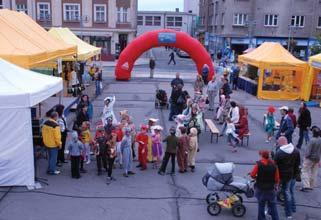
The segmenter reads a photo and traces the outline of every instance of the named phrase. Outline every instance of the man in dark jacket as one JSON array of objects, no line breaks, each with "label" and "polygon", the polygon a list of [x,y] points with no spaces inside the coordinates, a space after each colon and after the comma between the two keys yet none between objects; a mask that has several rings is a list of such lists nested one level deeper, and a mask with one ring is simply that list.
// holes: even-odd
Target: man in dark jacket
[{"label": "man in dark jacket", "polygon": [[293,123],[292,120],[288,114],[288,107],[286,106],[282,106],[280,109],[279,107],[282,117],[280,124],[280,127],[278,132],[276,136],[276,139],[279,139],[280,136],[285,136],[287,139],[288,143],[292,143],[292,136],[294,129]]},{"label": "man in dark jacket", "polygon": [[155,66],[156,66],[155,59],[152,57],[151,57],[149,62],[150,72],[150,78],[153,78]]},{"label": "man in dark jacket", "polygon": [[296,146],[300,150],[303,143],[303,138],[305,137],[307,143],[309,141],[309,137],[308,130],[311,125],[311,115],[309,110],[304,102],[302,102],[301,105],[299,112],[299,116],[298,118],[297,125],[299,128],[299,138],[298,142]]},{"label": "man in dark jacket", "polygon": [[181,86],[184,87],[184,82],[180,77],[180,72],[179,74],[177,71],[176,76],[171,82],[171,85],[172,89],[173,89],[179,85],[179,84],[183,85]]},{"label": "man in dark jacket", "polygon": [[296,180],[300,174],[299,165],[300,167],[300,154],[298,150],[290,143],[288,144],[286,137],[280,137],[278,140],[278,145],[281,147],[277,151],[275,155],[274,159],[278,167],[280,173],[281,185],[285,200],[285,213],[287,218],[292,218],[292,213],[296,211],[296,205],[294,195],[294,189]]},{"label": "man in dark jacket", "polygon": [[170,51],[172,52],[169,54],[170,59],[168,63],[168,65],[172,62],[173,62],[175,66],[176,64],[175,58],[174,51]]},{"label": "man in dark jacket", "polygon": [[258,201],[258,220],[262,220],[266,219],[265,216],[265,207],[267,203],[269,209],[269,213],[273,220],[278,220],[279,218],[277,210],[276,201],[276,187],[279,182],[279,173],[278,169],[273,160],[269,159],[270,151],[261,150],[260,152],[261,160],[257,162],[250,174],[253,179],[256,179],[255,190],[255,195]]}]

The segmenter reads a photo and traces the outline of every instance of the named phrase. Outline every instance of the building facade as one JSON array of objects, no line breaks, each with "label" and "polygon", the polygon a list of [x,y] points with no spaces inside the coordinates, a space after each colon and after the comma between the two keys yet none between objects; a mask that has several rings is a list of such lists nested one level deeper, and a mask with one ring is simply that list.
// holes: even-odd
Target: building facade
[{"label": "building facade", "polygon": [[205,40],[209,49],[216,51],[223,48],[229,47],[239,53],[245,50],[249,47],[255,47],[266,41],[272,41],[279,42],[294,53],[297,57],[306,58],[308,55],[308,49],[315,41],[315,37],[321,33],[321,1],[317,0],[225,0],[200,0],[200,18],[201,22],[200,33],[207,33],[208,37]]},{"label": "building facade", "polygon": [[195,24],[196,20],[196,15],[191,13],[180,12],[170,11],[164,12],[166,11],[139,11],[137,18],[137,35],[140,35],[148,31],[160,29],[170,29],[178,31],[182,31],[194,36],[196,28]]},{"label": "building facade", "polygon": [[137,29],[136,19],[137,15],[137,0],[0,0],[0,7],[7,8],[13,10],[22,11],[26,13],[46,29],[50,29],[50,27],[68,27],[77,35],[91,44],[102,48],[102,60],[112,60],[126,47],[129,42],[135,38]]},{"label": "building facade", "polygon": [[199,14],[199,0],[184,0],[184,12],[189,13],[190,13],[194,14],[198,16]]}]

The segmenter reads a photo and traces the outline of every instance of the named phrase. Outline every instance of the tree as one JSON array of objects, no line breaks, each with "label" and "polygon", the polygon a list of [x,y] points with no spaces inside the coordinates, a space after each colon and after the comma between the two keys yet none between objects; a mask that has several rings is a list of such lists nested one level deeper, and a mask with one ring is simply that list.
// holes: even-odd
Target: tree
[{"label": "tree", "polygon": [[321,53],[321,34],[316,37],[316,42],[310,47],[311,51],[312,56],[313,55]]}]

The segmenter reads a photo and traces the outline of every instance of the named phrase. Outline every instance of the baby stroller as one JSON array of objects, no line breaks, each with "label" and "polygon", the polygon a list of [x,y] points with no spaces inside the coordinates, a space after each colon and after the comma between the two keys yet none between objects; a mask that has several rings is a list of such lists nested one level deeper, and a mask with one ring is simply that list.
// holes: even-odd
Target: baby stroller
[{"label": "baby stroller", "polygon": [[[208,190],[214,192],[207,194],[206,200],[208,205],[207,210],[209,214],[215,216],[220,214],[222,208],[231,209],[232,213],[235,217],[240,217],[244,216],[246,212],[246,208],[243,204],[243,197],[239,194],[244,194],[248,198],[254,197],[253,182],[244,178],[236,176],[233,176],[233,173],[235,166],[233,163],[215,163],[208,171],[202,179],[203,184]],[[224,199],[220,199],[218,192],[227,192]]]},{"label": "baby stroller", "polygon": [[158,108],[164,108],[168,109],[169,107],[168,98],[165,90],[159,89],[157,89],[156,92],[155,102],[155,106],[156,110]]}]

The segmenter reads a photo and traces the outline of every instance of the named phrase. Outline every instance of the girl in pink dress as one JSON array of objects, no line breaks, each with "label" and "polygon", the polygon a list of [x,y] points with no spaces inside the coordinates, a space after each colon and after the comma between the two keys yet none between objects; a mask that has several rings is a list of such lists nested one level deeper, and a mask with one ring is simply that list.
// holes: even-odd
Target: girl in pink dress
[{"label": "girl in pink dress", "polygon": [[155,133],[156,134],[152,135],[152,152],[153,158],[156,158],[156,160],[153,165],[153,168],[156,169],[157,169],[160,163],[162,154],[162,140],[161,135],[162,127],[158,125],[153,127]]}]

